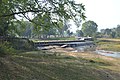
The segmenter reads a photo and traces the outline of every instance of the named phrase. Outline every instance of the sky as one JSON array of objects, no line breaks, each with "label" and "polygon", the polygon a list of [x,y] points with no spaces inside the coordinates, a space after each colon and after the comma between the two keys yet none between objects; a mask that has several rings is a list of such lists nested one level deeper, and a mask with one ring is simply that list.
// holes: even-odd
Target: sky
[{"label": "sky", "polygon": [[[85,14],[87,18],[86,20],[91,20],[97,23],[98,25],[98,31],[100,31],[100,29],[112,28],[117,27],[118,24],[120,24],[120,0],[76,0],[77,4],[79,2],[84,4],[86,9]],[[74,33],[76,29],[74,25],[73,24],[74,28],[73,26],[72,30]]]}]

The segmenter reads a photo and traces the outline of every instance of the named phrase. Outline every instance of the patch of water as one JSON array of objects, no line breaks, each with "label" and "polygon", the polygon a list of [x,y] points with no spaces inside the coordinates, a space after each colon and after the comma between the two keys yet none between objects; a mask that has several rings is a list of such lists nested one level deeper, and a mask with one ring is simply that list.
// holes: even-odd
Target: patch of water
[{"label": "patch of water", "polygon": [[120,58],[120,52],[109,51],[101,50],[96,50],[95,52],[98,54],[105,55],[103,56],[108,56],[118,58]]},{"label": "patch of water", "polygon": [[96,48],[93,44],[93,47],[92,45],[89,45],[85,46],[80,46],[74,47],[75,51],[72,52],[78,52],[91,51],[95,52],[96,54],[100,54],[101,55],[113,57],[118,58],[120,58],[120,52],[109,51],[103,50],[96,50]]},{"label": "patch of water", "polygon": [[76,49],[77,52],[81,52],[88,51],[95,51],[96,49],[97,48],[93,45],[89,45],[85,46],[78,46],[73,48]]}]

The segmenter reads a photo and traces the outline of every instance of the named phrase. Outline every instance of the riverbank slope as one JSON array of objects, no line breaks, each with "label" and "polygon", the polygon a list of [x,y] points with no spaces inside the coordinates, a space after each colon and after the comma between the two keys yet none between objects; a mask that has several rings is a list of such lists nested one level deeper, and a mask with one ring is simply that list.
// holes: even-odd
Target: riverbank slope
[{"label": "riverbank slope", "polygon": [[78,53],[70,52],[64,49],[60,48],[59,49],[55,49],[50,51],[35,51],[20,53],[18,54],[5,57],[0,57],[0,80],[120,80],[120,59],[108,57],[103,56],[95,54],[90,52]]}]

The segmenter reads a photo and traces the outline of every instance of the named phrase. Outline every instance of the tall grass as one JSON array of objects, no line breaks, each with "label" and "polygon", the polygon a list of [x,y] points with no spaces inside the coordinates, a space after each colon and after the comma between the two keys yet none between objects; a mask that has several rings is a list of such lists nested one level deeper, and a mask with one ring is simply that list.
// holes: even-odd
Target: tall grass
[{"label": "tall grass", "polygon": [[120,38],[119,40],[117,39],[107,39],[103,38],[105,39],[99,39],[99,41],[97,43],[99,49],[108,50],[112,51],[116,51],[120,52]]}]

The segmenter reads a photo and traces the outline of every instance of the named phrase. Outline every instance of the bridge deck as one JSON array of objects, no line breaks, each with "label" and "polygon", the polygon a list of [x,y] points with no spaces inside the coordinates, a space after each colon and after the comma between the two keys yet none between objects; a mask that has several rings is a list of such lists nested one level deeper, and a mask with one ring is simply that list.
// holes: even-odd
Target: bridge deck
[{"label": "bridge deck", "polygon": [[74,46],[78,46],[89,45],[93,44],[93,41],[89,41],[81,40],[69,40],[65,41],[67,40],[63,41],[64,40],[60,41],[53,41],[41,42],[37,42],[33,44],[37,47],[46,46],[55,45],[59,46],[66,45],[71,47]]}]

